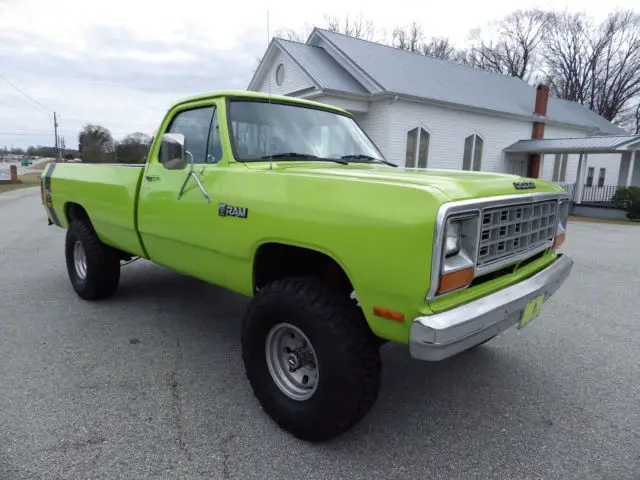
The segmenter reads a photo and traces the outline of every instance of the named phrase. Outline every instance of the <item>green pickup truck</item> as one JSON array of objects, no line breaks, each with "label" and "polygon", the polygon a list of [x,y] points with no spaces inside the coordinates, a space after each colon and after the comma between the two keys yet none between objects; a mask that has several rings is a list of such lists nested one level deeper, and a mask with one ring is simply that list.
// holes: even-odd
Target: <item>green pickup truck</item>
[{"label": "green pickup truck", "polygon": [[65,256],[71,285],[83,300],[100,300],[116,293],[123,263],[139,257],[185,275],[252,297],[242,324],[242,356],[250,385],[261,406],[281,428],[307,441],[326,441],[348,431],[366,415],[378,396],[382,368],[379,348],[387,341],[408,345],[412,358],[435,362],[480,345],[511,326],[523,326],[539,315],[542,305],[570,275],[573,260],[557,251],[566,236],[569,198],[561,188],[547,182],[497,173],[400,168],[387,161],[346,110],[299,99],[248,92],[224,91],[190,98],[173,105],[163,119],[144,165],[51,163],[41,175],[42,201],[50,223],[66,229]]}]

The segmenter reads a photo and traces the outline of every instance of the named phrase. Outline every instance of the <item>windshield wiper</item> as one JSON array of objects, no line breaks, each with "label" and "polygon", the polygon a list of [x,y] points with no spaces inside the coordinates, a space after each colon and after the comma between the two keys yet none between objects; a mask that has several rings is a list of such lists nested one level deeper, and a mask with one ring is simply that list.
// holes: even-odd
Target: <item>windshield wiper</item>
[{"label": "windshield wiper", "polygon": [[356,160],[358,159],[374,161],[380,162],[390,166],[396,167],[398,166],[394,164],[385,160],[380,159],[364,154],[354,154],[350,155],[346,155],[339,157],[342,159],[349,159]]},{"label": "windshield wiper", "polygon": [[347,161],[336,158],[330,158],[320,157],[310,154],[301,153],[295,152],[283,152],[270,155],[266,155],[259,158],[264,159],[299,159],[319,161],[333,162],[338,163],[344,165],[348,165]]}]

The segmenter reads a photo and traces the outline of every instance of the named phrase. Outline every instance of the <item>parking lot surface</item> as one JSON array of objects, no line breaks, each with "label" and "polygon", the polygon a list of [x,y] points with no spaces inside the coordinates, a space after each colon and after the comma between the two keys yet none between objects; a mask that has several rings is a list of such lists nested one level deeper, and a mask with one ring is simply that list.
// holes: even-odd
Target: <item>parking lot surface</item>
[{"label": "parking lot surface", "polygon": [[63,252],[64,231],[47,224],[36,188],[0,195],[0,479],[109,479],[449,479],[488,478],[511,479],[640,479],[640,227],[571,222],[564,251],[576,261],[572,276],[545,307],[541,316],[522,330],[511,329],[481,348],[437,364],[413,361],[404,346],[390,345],[383,348],[383,386],[373,411],[354,430],[330,444],[308,445],[285,434],[261,411],[245,378],[240,353],[240,326],[247,300],[237,295],[169,271],[142,260],[124,267],[119,293],[109,301],[90,303],[78,299],[68,283]]}]

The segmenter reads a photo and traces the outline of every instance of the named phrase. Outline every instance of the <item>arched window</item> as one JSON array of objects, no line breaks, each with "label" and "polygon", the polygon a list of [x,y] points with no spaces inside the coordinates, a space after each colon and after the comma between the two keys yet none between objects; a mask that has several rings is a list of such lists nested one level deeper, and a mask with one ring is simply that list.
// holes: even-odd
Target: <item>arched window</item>
[{"label": "arched window", "polygon": [[557,182],[566,182],[566,174],[568,158],[568,153],[559,153],[555,155],[553,171],[552,176],[552,181]]},{"label": "arched window", "polygon": [[423,128],[418,127],[411,130],[407,133],[406,154],[405,167],[413,167],[426,168],[428,161],[428,155],[430,138],[430,134]]},{"label": "arched window", "polygon": [[478,171],[481,170],[482,161],[483,145],[484,141],[478,134],[473,134],[465,138],[463,158],[463,170],[474,170]]}]

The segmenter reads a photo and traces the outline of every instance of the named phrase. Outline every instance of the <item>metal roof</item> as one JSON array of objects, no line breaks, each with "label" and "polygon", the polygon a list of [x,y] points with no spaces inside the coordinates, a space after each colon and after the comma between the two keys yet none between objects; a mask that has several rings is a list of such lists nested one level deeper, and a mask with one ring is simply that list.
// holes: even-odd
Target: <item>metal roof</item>
[{"label": "metal roof", "polygon": [[538,153],[542,154],[549,153],[613,153],[631,150],[640,150],[640,135],[609,135],[605,136],[597,136],[577,138],[567,138],[528,140],[521,140],[505,148],[504,151],[508,153]]},{"label": "metal roof", "polygon": [[[329,54],[320,47],[308,48],[317,41],[317,36],[327,41],[358,67],[367,76],[387,92],[411,96],[516,115],[534,119],[533,109],[536,93],[535,87],[519,79],[433,58],[392,47],[316,28],[310,36],[307,44],[281,41],[290,54],[319,83],[332,84],[332,89],[352,92],[354,83],[347,76],[352,78],[348,72],[337,64]],[[600,131],[605,134],[621,134],[625,131],[578,103],[549,97],[547,113],[547,120]],[[339,67],[339,77],[331,78]]]},{"label": "metal roof", "polygon": [[356,93],[365,94],[369,92],[358,82],[342,67],[322,48],[302,43],[280,39],[275,40],[281,48],[292,57],[295,62],[323,89],[336,90],[351,93]]}]

